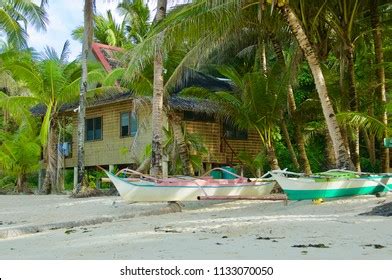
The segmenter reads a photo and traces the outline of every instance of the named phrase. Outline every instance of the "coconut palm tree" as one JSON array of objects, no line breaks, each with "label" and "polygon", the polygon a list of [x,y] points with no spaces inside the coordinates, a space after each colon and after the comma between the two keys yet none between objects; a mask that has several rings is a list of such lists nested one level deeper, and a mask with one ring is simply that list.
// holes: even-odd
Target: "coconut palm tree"
[{"label": "coconut palm tree", "polygon": [[233,67],[227,66],[223,66],[218,69],[223,75],[231,80],[235,86],[234,92],[222,92],[211,93],[202,89],[191,88],[183,91],[186,95],[190,93],[193,95],[204,96],[216,101],[223,108],[217,113],[222,117],[227,119],[240,129],[254,129],[257,133],[263,146],[267,152],[267,158],[271,169],[280,169],[276,155],[274,144],[274,138],[279,132],[279,126],[281,119],[280,111],[284,108],[286,100],[287,84],[287,79],[284,75],[284,71],[277,71],[278,67],[269,70],[268,75],[260,75],[260,71],[250,72],[243,75],[239,74]]},{"label": "coconut palm tree", "polygon": [[[0,102],[10,107],[15,106],[13,112],[17,111],[18,107],[23,104],[39,104],[44,105],[46,109],[40,133],[41,144],[46,147],[45,151],[47,166],[47,170],[44,185],[45,192],[62,192],[61,188],[59,188],[57,175],[58,140],[59,118],[58,114],[64,104],[76,101],[78,96],[81,70],[79,63],[75,61],[67,64],[67,56],[69,53],[69,43],[65,42],[61,55],[57,55],[53,49],[47,47],[45,53],[41,56],[41,60],[36,63],[32,62],[13,62],[5,66],[12,74],[15,79],[24,83],[29,91],[29,96],[15,96],[3,97]],[[89,82],[95,82],[99,81],[104,86],[96,89],[92,88],[86,93],[92,94],[100,93],[109,88],[107,84],[113,82],[113,78],[100,69],[93,69],[88,73]]]},{"label": "coconut palm tree", "polygon": [[[316,87],[318,93],[327,127],[333,143],[333,146],[337,163],[337,168],[343,168],[354,169],[354,167],[349,156],[349,154],[344,144],[340,128],[336,119],[336,115],[333,106],[332,106],[326,85],[325,78],[321,68],[319,59],[306,31],[303,27],[302,23],[292,8],[293,3],[285,0],[281,1],[270,0],[269,2],[276,5],[277,8],[285,19],[291,31],[298,42],[298,44],[302,50],[313,75]],[[303,13],[306,13],[305,7],[301,6],[300,8]]]},{"label": "coconut palm tree", "polygon": [[[345,109],[358,112],[359,108],[359,101],[355,70],[355,41],[359,34],[358,21],[362,11],[361,9],[364,5],[363,1],[359,0],[349,0],[345,1],[329,1],[326,5],[325,20],[332,28],[334,30],[341,47],[339,51],[341,59],[341,80],[341,85],[347,75],[348,90],[347,94],[342,87],[342,95],[348,95],[345,99],[348,103]],[[360,171],[359,130],[358,128],[353,128],[351,143],[352,150],[351,155],[355,167],[357,171]]]},{"label": "coconut palm tree", "polygon": [[[163,63],[164,59],[163,55],[164,55],[162,48],[158,46],[155,51],[154,60],[154,75],[153,88],[152,111],[152,146],[151,169],[151,174],[154,176],[158,176],[162,175],[162,138],[163,116],[163,107],[164,85],[164,67]],[[159,24],[164,18],[166,14],[167,4],[167,0],[158,0],[157,3],[156,14],[154,19],[153,24]],[[158,41],[163,41],[164,37],[164,33],[162,31],[158,36]]]},{"label": "coconut palm tree", "polygon": [[[102,15],[94,15],[94,41],[97,42],[108,45],[126,48],[131,44],[127,35],[126,30],[126,21],[124,20],[120,23],[116,23],[110,10],[106,12],[106,16]],[[72,31],[72,35],[73,39],[78,41],[83,42],[84,26],[79,26]]]},{"label": "coconut palm tree", "polygon": [[74,194],[78,194],[82,190],[85,169],[84,160],[84,150],[85,128],[86,95],[88,88],[88,80],[87,82],[88,71],[87,64],[88,56],[91,51],[91,47],[92,45],[94,21],[93,22],[94,14],[95,0],[84,0],[84,31],[82,48],[81,61],[82,70],[80,84],[79,108],[78,113],[78,137],[77,141],[78,145],[77,176],[77,183],[73,190]]},{"label": "coconut palm tree", "polygon": [[122,17],[124,16],[125,27],[126,31],[126,35],[131,44],[137,44],[141,42],[145,37],[149,30],[151,25],[149,21],[150,16],[150,12],[147,4],[142,0],[124,0],[118,5],[117,9]]},{"label": "coconut palm tree", "polygon": [[[380,2],[379,0],[367,1],[370,8],[370,13],[371,25],[373,33],[374,46],[375,56],[375,62],[377,66],[376,73],[377,78],[378,82],[377,91],[379,98],[384,106],[387,101],[385,76],[384,59],[383,47],[382,38],[382,30],[380,22],[379,8]],[[389,157],[389,149],[384,147],[383,146],[381,155],[382,165],[382,172],[389,172],[389,166],[390,162]],[[386,110],[382,114],[381,119],[384,125],[388,126],[388,116]],[[384,138],[388,137],[385,133]]]},{"label": "coconut palm tree", "polygon": [[26,47],[27,32],[26,31],[27,24],[30,24],[38,30],[42,29],[45,30],[48,21],[45,9],[48,0],[42,0],[40,5],[35,4],[34,1],[28,0],[5,0],[0,2],[0,32],[4,33],[7,37],[7,41],[11,43],[16,47]]},{"label": "coconut palm tree", "polygon": [[[210,56],[213,50],[222,50],[229,41],[229,38],[238,42],[238,38],[243,38],[238,34],[242,31],[241,35],[248,30],[250,22],[257,22],[257,18],[253,21],[249,21],[249,17],[243,16],[255,5],[259,5],[259,1],[235,1],[231,0],[223,1],[201,0],[196,0],[188,5],[182,5],[169,14],[166,20],[156,27],[155,29],[134,52],[139,54],[133,60],[134,63],[130,63],[129,71],[140,68],[145,60],[150,58],[157,46],[163,44],[158,39],[158,34],[165,31],[165,40],[162,42],[167,49],[178,43],[186,41],[187,44],[195,46],[193,50],[189,52],[188,63],[198,64]],[[313,75],[316,87],[322,106],[323,113],[327,123],[328,130],[333,141],[335,154],[337,159],[337,166],[341,168],[353,168],[349,153],[344,144],[341,132],[336,120],[335,112],[331,102],[325,82],[324,76],[320,66],[320,62],[308,36],[301,24],[303,24],[296,15],[294,11],[292,2],[284,1],[278,1],[275,11],[279,11],[284,16],[287,25],[290,29],[304,53]],[[199,59],[195,63],[195,57]],[[304,14],[307,10],[302,10]],[[275,4],[276,0],[271,2]]]}]

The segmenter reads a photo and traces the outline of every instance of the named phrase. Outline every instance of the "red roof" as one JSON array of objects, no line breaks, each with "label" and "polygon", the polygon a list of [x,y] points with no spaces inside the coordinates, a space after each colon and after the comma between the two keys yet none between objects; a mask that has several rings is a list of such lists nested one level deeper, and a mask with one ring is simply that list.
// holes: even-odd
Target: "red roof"
[{"label": "red roof", "polygon": [[98,61],[102,64],[106,71],[110,72],[114,68],[113,65],[113,58],[115,55],[115,53],[122,52],[123,50],[124,49],[118,47],[106,45],[104,44],[93,42],[92,45],[92,52]]}]

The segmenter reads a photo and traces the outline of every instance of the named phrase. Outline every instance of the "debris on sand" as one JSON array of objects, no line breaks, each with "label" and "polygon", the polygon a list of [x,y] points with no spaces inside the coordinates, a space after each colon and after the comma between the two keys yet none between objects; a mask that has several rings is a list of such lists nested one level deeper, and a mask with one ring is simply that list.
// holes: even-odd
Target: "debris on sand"
[{"label": "debris on sand", "polygon": [[67,230],[63,233],[68,234],[75,233],[77,231],[73,229],[69,229]]},{"label": "debris on sand", "polygon": [[172,228],[169,226],[165,228],[155,227],[154,230],[155,232],[159,232],[172,233],[181,233],[181,231],[176,230]]},{"label": "debris on sand", "polygon": [[258,240],[269,240],[276,241],[276,239],[283,239],[286,237],[259,237],[261,236],[255,238]]},{"label": "debris on sand", "polygon": [[392,216],[392,202],[389,202],[375,207],[369,212],[361,213],[360,215],[379,216],[383,216],[388,217]]},{"label": "debris on sand", "polygon": [[298,245],[294,245],[290,247],[297,248],[329,248],[331,247],[324,245],[326,244],[319,243],[321,244],[314,244],[302,245],[304,244]]},{"label": "debris on sand", "polygon": [[387,246],[385,246],[378,244],[367,244],[363,246],[368,247],[373,247],[375,249],[382,249],[386,247]]},{"label": "debris on sand", "polygon": [[77,194],[74,193],[70,196],[73,198],[82,198],[95,197],[99,197],[104,195],[104,194],[100,189],[85,187],[83,188],[82,188],[81,192]]}]

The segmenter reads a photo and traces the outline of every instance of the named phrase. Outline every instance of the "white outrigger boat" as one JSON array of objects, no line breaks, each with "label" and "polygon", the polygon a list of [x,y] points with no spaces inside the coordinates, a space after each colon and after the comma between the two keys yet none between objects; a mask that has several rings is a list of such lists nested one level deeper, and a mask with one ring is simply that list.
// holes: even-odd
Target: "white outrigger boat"
[{"label": "white outrigger boat", "polygon": [[[209,176],[203,176],[198,178],[188,177],[179,177],[159,179],[148,175],[145,175],[130,169],[124,169],[120,171],[115,175],[108,171],[104,170],[107,175],[116,188],[123,199],[128,202],[151,202],[174,201],[194,201],[211,197],[217,199],[241,199],[252,198],[256,199],[261,196],[270,194],[275,182],[271,180],[256,180],[252,181],[245,177],[240,176],[224,169],[218,168],[214,168],[208,172],[215,170],[220,170],[228,173],[237,178],[233,179],[214,179]],[[120,174],[137,176],[140,178],[128,178],[120,177]]]},{"label": "white outrigger boat", "polygon": [[274,180],[276,180],[286,194],[289,200],[301,200],[329,198],[384,193],[391,190],[392,186],[392,174],[382,174],[360,173],[344,170],[333,170],[308,176],[301,173],[296,173],[283,170],[274,170],[269,172]]}]

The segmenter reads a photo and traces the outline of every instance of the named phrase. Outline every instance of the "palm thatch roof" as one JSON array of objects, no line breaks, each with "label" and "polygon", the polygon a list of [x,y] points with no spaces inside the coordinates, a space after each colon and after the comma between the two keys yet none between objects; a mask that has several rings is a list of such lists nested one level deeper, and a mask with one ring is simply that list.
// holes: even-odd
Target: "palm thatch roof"
[{"label": "palm thatch roof", "polygon": [[[211,114],[218,113],[219,107],[215,102],[208,100],[201,99],[190,97],[182,97],[177,95],[173,95],[168,98],[167,103],[169,108],[174,110],[181,111],[188,111],[202,113]],[[125,93],[111,94],[102,95],[98,97],[87,99],[87,108],[89,108],[111,104],[125,101],[130,100],[137,98],[130,91]],[[78,107],[78,101],[73,103],[65,104],[60,108],[60,112],[64,113],[69,112],[76,111]],[[37,105],[31,109],[32,114],[36,116],[41,116],[45,114],[46,110],[46,106],[42,105]],[[142,97],[147,101],[151,99],[150,97]]]},{"label": "palm thatch roof", "polygon": [[[210,114],[214,114],[218,111],[219,107],[216,103],[210,100],[200,99],[201,98],[180,96],[179,94],[184,88],[193,87],[200,87],[212,91],[228,91],[232,90],[232,85],[226,80],[224,80],[190,69],[184,72],[183,82],[172,89],[166,103],[170,109],[181,111],[187,111]],[[102,64],[106,71],[110,71],[119,66],[118,54],[122,52],[121,48],[106,45],[98,43],[92,43],[92,52],[98,61]],[[87,99],[87,108],[101,106],[120,102],[137,98],[131,91],[116,93],[110,92]],[[66,104],[60,108],[60,112],[68,112],[75,111],[78,107],[78,102]],[[35,116],[44,115],[46,111],[46,107],[43,105],[38,105],[31,109],[31,111]],[[143,97],[148,101],[149,97]]]}]

